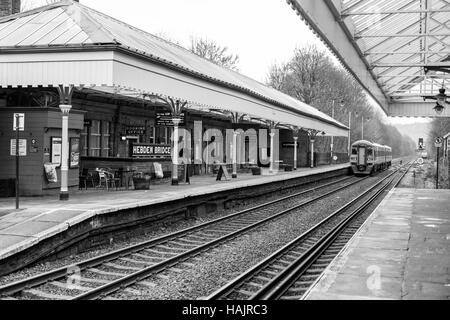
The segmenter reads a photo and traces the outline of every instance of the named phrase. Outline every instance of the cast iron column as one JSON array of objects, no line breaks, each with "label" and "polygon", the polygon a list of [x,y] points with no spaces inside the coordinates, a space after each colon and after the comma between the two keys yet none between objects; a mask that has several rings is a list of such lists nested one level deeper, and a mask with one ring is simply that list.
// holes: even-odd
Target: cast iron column
[{"label": "cast iron column", "polygon": [[60,200],[69,200],[68,183],[68,174],[69,142],[68,133],[69,127],[68,123],[69,117],[69,113],[72,107],[71,102],[74,86],[72,85],[67,86],[59,85],[58,90],[60,100],[60,104],[59,106],[62,113],[62,146],[61,155],[61,179],[60,196]]},{"label": "cast iron column", "polygon": [[269,133],[270,137],[270,166],[269,173],[273,173],[274,154],[274,140],[275,132],[272,132],[276,129],[271,129],[271,132]]},{"label": "cast iron column", "polygon": [[68,123],[69,113],[72,107],[71,105],[63,105],[63,104],[59,106],[62,113],[62,141],[61,164],[61,183],[60,196],[60,200],[69,200],[68,185],[68,165],[69,151],[68,128]]},{"label": "cast iron column", "polygon": [[178,127],[181,120],[180,118],[174,118],[176,117],[172,118],[172,121],[174,125],[174,130],[172,139],[173,143],[173,157],[172,162],[173,160],[172,177],[172,185],[178,185],[178,144],[179,134]]},{"label": "cast iron column", "polygon": [[295,126],[291,126],[291,130],[293,131],[294,147],[294,159],[293,170],[297,170],[297,148],[298,138],[298,134],[300,130],[299,128]]},{"label": "cast iron column", "polygon": [[233,152],[232,157],[233,155],[232,163],[233,167],[232,178],[237,178],[237,136],[238,134],[235,130],[233,133]]},{"label": "cast iron column", "polygon": [[296,135],[294,138],[294,166],[293,170],[297,170],[297,146],[298,138]]}]

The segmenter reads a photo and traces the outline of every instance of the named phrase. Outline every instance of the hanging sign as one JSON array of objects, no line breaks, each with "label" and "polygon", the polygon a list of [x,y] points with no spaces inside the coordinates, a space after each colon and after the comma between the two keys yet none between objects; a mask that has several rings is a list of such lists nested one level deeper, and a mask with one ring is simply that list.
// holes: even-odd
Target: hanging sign
[{"label": "hanging sign", "polygon": [[[294,148],[295,145],[294,142],[283,142],[282,145],[283,148]],[[299,142],[296,142],[297,147],[299,147]]]},{"label": "hanging sign", "polygon": [[[156,115],[156,126],[173,126],[172,117],[172,113],[170,112],[157,112]],[[181,122],[180,120],[179,126],[184,126],[185,124],[185,112],[182,112],[180,116]]]},{"label": "hanging sign", "polygon": [[[19,139],[19,156],[26,156],[27,154],[27,140],[25,139]],[[12,156],[16,156],[16,139],[11,139],[10,142],[10,155]]]}]

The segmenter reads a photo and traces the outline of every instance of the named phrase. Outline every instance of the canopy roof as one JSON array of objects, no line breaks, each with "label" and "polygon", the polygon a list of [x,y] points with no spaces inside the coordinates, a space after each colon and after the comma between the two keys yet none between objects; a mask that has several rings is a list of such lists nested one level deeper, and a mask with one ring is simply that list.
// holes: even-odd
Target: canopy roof
[{"label": "canopy roof", "polygon": [[[198,108],[212,109],[216,108],[245,113],[255,116],[305,128],[315,129],[334,135],[346,135],[347,127],[317,109],[234,71],[219,66],[190,52],[182,47],[169,42],[73,1],[64,1],[0,19],[0,86],[12,86],[72,84],[127,95],[146,93],[177,98],[187,101]],[[77,63],[77,68],[63,74],[59,73],[59,79],[55,79],[56,70],[46,70],[45,75],[39,76],[35,75],[44,67],[34,65],[38,62],[49,64],[56,62],[70,62]],[[18,63],[18,58],[24,58],[30,67],[28,78],[11,75],[12,66]],[[82,65],[73,59],[99,62],[86,71],[92,76],[88,78],[80,72]],[[113,51],[113,55],[84,58],[81,52],[94,50],[98,52]],[[61,53],[76,51],[77,55],[66,56]],[[48,58],[50,52],[60,54],[52,59]],[[100,77],[103,71],[107,79]],[[191,90],[191,85],[195,85],[195,90]],[[223,95],[217,96],[218,90]]]},{"label": "canopy roof", "polygon": [[[310,0],[288,0],[296,11],[310,24],[343,64],[368,91],[388,115],[422,116],[434,113],[432,109],[435,102],[431,100],[426,104],[422,98],[436,96],[443,85],[447,90],[447,96],[450,92],[450,2],[446,0],[327,0],[320,1]],[[448,110],[444,115],[450,116]]]}]

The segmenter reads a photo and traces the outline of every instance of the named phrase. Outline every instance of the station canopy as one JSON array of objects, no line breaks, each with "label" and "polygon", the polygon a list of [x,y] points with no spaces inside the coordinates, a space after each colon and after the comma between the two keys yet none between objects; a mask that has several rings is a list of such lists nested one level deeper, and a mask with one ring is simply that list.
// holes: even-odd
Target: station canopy
[{"label": "station canopy", "polygon": [[435,112],[436,96],[441,88],[447,89],[445,94],[450,97],[450,1],[444,0],[287,0],[294,10],[325,43],[345,67],[379,104],[388,116],[402,116],[421,117],[450,116],[450,106],[448,102],[444,104],[445,108],[441,114]]},{"label": "station canopy", "polygon": [[272,120],[286,126],[293,126],[321,131],[327,135],[347,136],[348,128],[317,109],[234,71],[219,66],[181,47],[73,1],[63,1],[46,6],[0,19],[0,87],[35,87],[42,86],[73,85],[79,90],[93,90],[104,93],[136,98],[148,96],[176,99],[187,103],[187,107],[197,111],[223,110],[245,114],[252,118]]}]

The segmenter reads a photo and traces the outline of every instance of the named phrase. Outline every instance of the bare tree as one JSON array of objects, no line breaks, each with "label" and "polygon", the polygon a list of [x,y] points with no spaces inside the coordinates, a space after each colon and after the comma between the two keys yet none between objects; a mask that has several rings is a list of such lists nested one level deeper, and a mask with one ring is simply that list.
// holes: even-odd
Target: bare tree
[{"label": "bare tree", "polygon": [[[351,142],[361,139],[362,131],[361,121],[364,121],[364,138],[375,142],[392,146],[395,155],[405,155],[412,152],[414,144],[411,139],[402,136],[396,128],[385,123],[385,116],[374,109],[367,99],[367,95],[357,81],[342,69],[334,64],[324,51],[320,51],[315,45],[296,49],[291,60],[287,63],[274,65],[270,68],[267,82],[270,86],[312,106],[331,116],[334,109],[334,119],[344,124],[348,124],[349,111],[352,117],[351,130]],[[329,152],[331,138],[318,136],[316,146],[316,152]],[[334,141],[334,151],[345,153],[347,148],[347,137],[336,137]]]},{"label": "bare tree", "polygon": [[211,40],[199,38],[192,37],[190,46],[189,50],[198,55],[209,60],[214,63],[221,66],[237,71],[240,71],[237,65],[239,60],[239,56],[227,52],[229,48],[223,47]]}]

